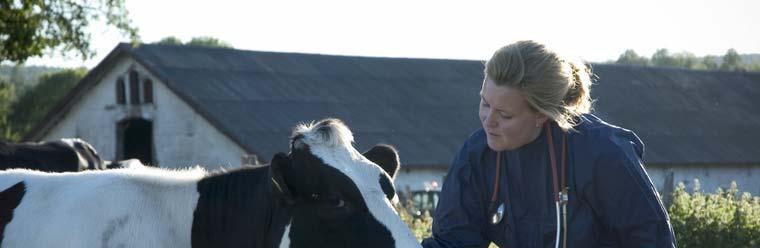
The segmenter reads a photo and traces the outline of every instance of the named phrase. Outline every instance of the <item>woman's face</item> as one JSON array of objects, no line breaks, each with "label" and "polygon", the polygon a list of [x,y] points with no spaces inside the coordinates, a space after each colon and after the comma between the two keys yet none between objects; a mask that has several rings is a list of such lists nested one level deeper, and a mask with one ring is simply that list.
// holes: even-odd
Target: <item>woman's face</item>
[{"label": "woman's face", "polygon": [[547,120],[546,116],[532,109],[519,90],[508,86],[497,86],[490,77],[485,77],[481,92],[481,100],[479,108],[479,114],[482,125],[487,135],[487,142],[489,147],[493,150],[498,151],[513,150],[533,141],[539,136],[543,123]]}]

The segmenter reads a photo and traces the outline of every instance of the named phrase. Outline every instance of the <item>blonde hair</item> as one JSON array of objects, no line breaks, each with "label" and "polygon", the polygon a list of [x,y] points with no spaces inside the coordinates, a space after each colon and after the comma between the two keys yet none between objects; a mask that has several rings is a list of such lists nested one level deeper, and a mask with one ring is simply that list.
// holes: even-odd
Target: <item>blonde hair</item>
[{"label": "blonde hair", "polygon": [[508,86],[519,90],[533,109],[544,114],[554,121],[564,130],[569,130],[578,124],[578,117],[591,111],[592,101],[590,97],[590,89],[592,72],[585,64],[560,57],[557,53],[534,41],[519,41],[498,49],[486,63],[485,74],[499,86]]}]

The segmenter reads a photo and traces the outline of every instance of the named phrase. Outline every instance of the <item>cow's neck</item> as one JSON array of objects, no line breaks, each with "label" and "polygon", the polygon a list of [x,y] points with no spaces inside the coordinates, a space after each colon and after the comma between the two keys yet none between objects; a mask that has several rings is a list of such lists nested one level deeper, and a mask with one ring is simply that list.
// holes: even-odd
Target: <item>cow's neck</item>
[{"label": "cow's neck", "polygon": [[194,214],[192,233],[192,247],[274,247],[279,243],[289,219],[289,209],[282,204],[281,200],[273,194],[269,171],[267,167],[246,168],[208,177],[198,182],[197,188],[200,195]]}]

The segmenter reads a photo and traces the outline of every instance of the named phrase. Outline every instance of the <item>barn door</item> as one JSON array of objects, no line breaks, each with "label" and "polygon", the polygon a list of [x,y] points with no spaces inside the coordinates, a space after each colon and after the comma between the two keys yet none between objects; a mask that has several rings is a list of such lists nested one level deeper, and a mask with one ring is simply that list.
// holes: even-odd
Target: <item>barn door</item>
[{"label": "barn door", "polygon": [[144,119],[129,119],[118,123],[117,144],[118,160],[137,158],[145,165],[157,166],[154,159],[154,152],[152,128],[152,122]]}]

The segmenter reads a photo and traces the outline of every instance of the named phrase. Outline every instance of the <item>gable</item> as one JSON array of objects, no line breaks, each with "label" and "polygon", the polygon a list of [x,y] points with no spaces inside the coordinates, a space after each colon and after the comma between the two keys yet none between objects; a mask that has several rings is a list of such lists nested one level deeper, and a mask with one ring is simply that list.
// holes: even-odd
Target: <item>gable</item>
[{"label": "gable", "polygon": [[[124,151],[124,139],[120,123],[127,120],[145,120],[150,125],[151,147],[155,160],[161,167],[184,167],[202,164],[210,168],[236,166],[240,165],[241,157],[249,153],[216,128],[184,101],[166,87],[165,83],[137,61],[128,56],[121,56],[111,63],[107,70],[103,70],[100,77],[92,81],[83,80],[80,84],[91,84],[89,89],[77,92],[76,96],[72,96],[70,105],[56,120],[55,124],[37,135],[39,140],[48,140],[66,137],[79,137],[91,143],[105,160],[127,159],[118,156]],[[125,103],[118,103],[117,81],[124,80]],[[151,97],[152,101],[148,101],[144,89],[146,80],[151,80]],[[130,73],[137,76],[137,91],[131,91]],[[139,100],[138,104],[131,104],[134,99]],[[139,95],[133,98],[135,92]]]}]

